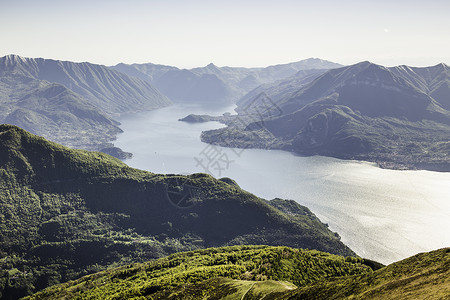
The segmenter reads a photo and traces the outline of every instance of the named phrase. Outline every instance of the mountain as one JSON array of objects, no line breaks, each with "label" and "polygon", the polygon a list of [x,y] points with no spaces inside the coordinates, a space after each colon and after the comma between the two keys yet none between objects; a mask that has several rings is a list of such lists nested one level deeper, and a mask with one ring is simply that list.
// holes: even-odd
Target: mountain
[{"label": "mountain", "polygon": [[165,95],[175,102],[180,103],[199,103],[203,105],[214,106],[226,106],[233,102],[233,99],[237,97],[231,86],[215,75],[210,73],[198,74],[186,69],[179,69],[175,67],[152,64],[135,64],[129,65],[121,63],[110,68],[124,73],[150,82],[154,85]]},{"label": "mountain", "polygon": [[0,77],[12,74],[18,74],[27,77],[39,80],[44,80],[53,83],[58,83],[63,85],[67,88],[80,95],[106,114],[113,115],[147,109],[153,109],[169,105],[170,101],[164,96],[148,82],[124,74],[110,69],[104,66],[87,63],[76,63],[72,62],[38,58],[26,58],[15,55],[10,55],[0,58]]},{"label": "mountain", "polygon": [[450,75],[448,66],[441,64],[433,67],[419,68],[400,67],[386,68],[366,61],[352,66],[330,70],[311,81],[299,82],[296,90],[296,79],[273,86],[245,98],[239,102],[237,122],[227,128],[202,133],[203,141],[224,146],[274,148],[292,151],[305,155],[324,155],[347,159],[359,159],[377,162],[384,167],[395,168],[411,168],[450,171],[450,112],[447,108],[450,101]]},{"label": "mountain", "polygon": [[233,92],[227,84],[221,80],[214,74],[204,74],[198,75],[188,70],[170,70],[153,81],[160,91],[174,101],[184,103],[196,103],[222,105],[222,106],[231,104],[234,96]]},{"label": "mountain", "polygon": [[251,108],[255,103],[260,95],[264,95],[270,98],[270,101],[277,102],[286,97],[299,90],[299,88],[311,82],[318,77],[324,73],[328,71],[328,69],[310,69],[306,70],[302,70],[298,72],[294,75],[284,79],[269,83],[263,84],[252,90],[246,94],[237,101],[237,111],[245,112],[247,108]]},{"label": "mountain", "polygon": [[56,283],[69,280],[110,267],[157,258],[175,252],[217,246],[248,244],[284,245],[320,250],[342,255],[355,255],[352,251],[341,242],[339,236],[331,231],[308,209],[292,201],[277,199],[267,201],[242,190],[233,180],[226,178],[218,180],[206,174],[180,175],[160,175],[131,168],[114,158],[102,153],[70,149],[29,133],[13,125],[0,125],[0,225],[2,234],[0,238],[0,291],[3,299],[16,299]]},{"label": "mountain", "polygon": [[17,125],[36,134],[41,135],[51,140],[71,147],[91,150],[112,149],[110,141],[114,140],[117,134],[122,132],[117,121],[111,118],[121,113],[127,113],[147,109],[152,109],[168,105],[170,101],[155,89],[149,83],[109,69],[103,66],[86,63],[76,63],[42,59],[24,58],[13,54],[0,58],[0,122]]},{"label": "mountain", "polygon": [[241,96],[260,85],[270,83],[293,76],[300,71],[322,69],[332,69],[342,67],[342,65],[317,58],[311,58],[300,61],[286,64],[275,65],[262,68],[223,67],[220,68],[211,63],[205,67],[192,69],[191,71],[197,74],[214,74],[225,82],[230,83],[232,87],[239,92]]},{"label": "mountain", "polygon": [[179,69],[175,67],[155,64],[150,63],[142,64],[133,64],[129,65],[127,64],[121,63],[110,68],[128,75],[140,78],[140,79],[145,80],[149,82],[153,82],[169,71],[174,71]]},{"label": "mountain", "polygon": [[166,66],[151,64],[135,64],[131,65],[119,64],[111,68],[148,81],[152,83],[160,90],[172,100],[176,102],[195,102],[224,105],[235,102],[242,96],[260,85],[269,83],[293,76],[300,71],[316,69],[328,69],[341,67],[341,65],[324,60],[311,58],[297,62],[260,68],[224,67],[218,67],[212,63],[204,67],[193,68],[189,70]]},{"label": "mountain", "polygon": [[350,257],[346,258],[316,251],[294,249],[286,247],[241,246],[235,247],[215,248],[175,254],[165,258],[143,264],[137,264],[110,270],[84,277],[75,281],[52,287],[25,299],[102,299],[106,298],[121,299],[140,297],[148,299],[237,299],[268,299],[273,300],[302,299],[447,299],[450,292],[450,248],[419,254],[387,266],[383,266],[374,262]]},{"label": "mountain", "polygon": [[426,68],[419,68],[404,66],[389,68],[390,71],[405,79],[410,85],[415,86],[425,93],[429,95],[441,105],[445,110],[450,110],[450,68],[445,64],[442,63],[435,66]]},{"label": "mountain", "polygon": [[122,131],[118,126],[119,124],[80,96],[62,85],[37,80],[16,74],[17,75],[0,77],[0,122],[17,125],[36,134],[72,147],[90,149],[98,149],[99,145],[106,144]]},{"label": "mountain", "polygon": [[353,66],[332,70],[323,75],[309,85],[300,90],[287,99],[277,103],[281,109],[287,112],[293,112],[312,102],[323,98],[330,97],[335,93],[339,94],[336,99],[337,103],[347,106],[356,111],[360,111],[363,115],[384,117],[385,116],[400,117],[405,117],[409,120],[420,120],[424,118],[433,119],[433,117],[425,114],[439,111],[439,103],[430,96],[428,90],[417,85],[413,85],[405,79],[402,75],[387,68],[367,62],[363,62]]}]

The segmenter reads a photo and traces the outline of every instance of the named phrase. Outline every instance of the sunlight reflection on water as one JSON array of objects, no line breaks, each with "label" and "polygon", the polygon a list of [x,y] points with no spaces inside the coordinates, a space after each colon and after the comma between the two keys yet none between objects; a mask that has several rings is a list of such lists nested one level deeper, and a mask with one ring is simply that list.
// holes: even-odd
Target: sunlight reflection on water
[{"label": "sunlight reflection on water", "polygon": [[[328,223],[331,229],[339,233],[343,241],[359,255],[385,263],[389,263],[425,251],[450,246],[450,173],[444,173],[424,171],[398,171],[381,169],[370,163],[354,161],[346,161],[319,156],[307,157],[300,157],[284,151],[247,149],[239,155],[227,148],[219,148],[233,160],[227,169],[221,171],[220,177],[229,177],[235,179],[241,187],[263,198],[270,199],[277,197],[294,200],[310,208],[324,223]],[[189,124],[177,120],[191,113],[219,115],[213,112],[196,107],[174,106],[158,110],[121,118],[123,132],[114,144],[119,147],[134,154],[134,158],[125,162],[131,166],[157,173],[186,173],[205,172],[193,159],[208,145],[200,141],[200,131],[224,127],[216,122]]]}]

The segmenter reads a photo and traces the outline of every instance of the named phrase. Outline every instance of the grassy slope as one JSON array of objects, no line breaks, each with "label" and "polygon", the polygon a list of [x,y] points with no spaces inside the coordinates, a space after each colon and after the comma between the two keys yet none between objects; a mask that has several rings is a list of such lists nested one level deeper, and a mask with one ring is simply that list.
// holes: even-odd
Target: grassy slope
[{"label": "grassy slope", "polygon": [[369,274],[352,276],[334,279],[298,289],[281,298],[282,299],[391,299],[449,299],[450,291],[450,248],[446,248],[428,253],[422,253],[393,264]]},{"label": "grassy slope", "polygon": [[256,299],[263,299],[267,300],[272,299],[276,299],[276,297],[281,295],[285,292],[297,288],[291,282],[270,280],[260,281],[236,280],[223,277],[216,277],[209,280],[203,281],[197,284],[189,285],[184,285],[178,288],[162,293],[154,297],[158,299],[183,300],[210,299],[219,299],[223,298],[227,300]]},{"label": "grassy slope", "polygon": [[205,174],[196,174],[188,176],[168,175],[159,175],[130,168],[118,160],[104,154],[70,149],[43,139],[11,125],[0,125],[0,278],[0,291],[5,299],[14,299],[56,283],[72,279],[110,267],[157,258],[171,253],[215,246],[250,244],[285,245],[296,247],[315,249],[345,255],[353,255],[352,251],[340,242],[339,237],[327,229],[308,209],[293,202],[280,200],[266,201],[244,191],[230,180],[217,180]]},{"label": "grassy slope", "polygon": [[143,264],[136,264],[87,276],[75,281],[51,287],[26,299],[173,299],[263,299],[292,300],[290,299],[448,299],[450,294],[450,248],[419,254],[374,271],[363,264],[361,259],[350,259],[319,252],[299,250],[283,247],[241,246],[210,249],[176,254],[159,260]]},{"label": "grassy slope", "polygon": [[[136,264],[87,276],[78,280],[49,288],[27,299],[60,299],[64,298],[77,299],[125,299],[143,296],[148,298],[159,299],[198,299],[207,295],[216,297],[228,295],[231,300],[246,293],[250,295],[277,293],[292,289],[294,284],[298,286],[303,286],[328,277],[370,273],[372,269],[362,263],[362,259],[347,260],[343,257],[313,250],[301,250],[284,247],[250,246],[233,246],[235,247],[214,248],[170,255],[165,258],[143,264]],[[241,281],[229,280],[219,277],[225,277],[229,279],[241,279]],[[273,281],[261,282],[268,279]],[[281,282],[288,281],[293,283]]]}]

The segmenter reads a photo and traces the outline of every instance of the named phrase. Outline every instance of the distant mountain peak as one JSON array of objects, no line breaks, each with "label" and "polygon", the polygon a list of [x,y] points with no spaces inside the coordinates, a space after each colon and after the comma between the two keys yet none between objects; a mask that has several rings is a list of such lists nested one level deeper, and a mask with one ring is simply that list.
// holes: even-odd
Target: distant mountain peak
[{"label": "distant mountain peak", "polygon": [[7,67],[13,66],[18,63],[25,63],[27,60],[27,58],[22,57],[18,55],[12,54],[10,54],[0,58],[0,69],[2,66]]},{"label": "distant mountain peak", "polygon": [[444,63],[440,63],[435,66],[435,67],[444,69],[445,70],[446,70],[450,67],[446,64]]},{"label": "distant mountain peak", "polygon": [[368,67],[372,65],[377,65],[367,60],[366,61],[362,61],[358,63],[357,63],[353,66],[364,66]]},{"label": "distant mountain peak", "polygon": [[[266,84],[271,83],[294,76],[300,71],[319,70],[332,69],[342,67],[342,65],[317,58],[310,58],[305,60],[301,61],[263,67],[255,67],[251,68],[243,67],[232,67],[228,66],[220,67],[211,62],[205,66],[181,70],[174,67],[157,68],[149,67],[149,64],[140,65],[134,64],[132,68],[120,64],[116,66],[118,70],[132,76],[136,76],[152,82],[162,92],[174,101],[198,101],[199,96],[204,99],[210,99],[211,102],[218,101],[217,99],[226,99],[226,101],[235,101],[262,84]],[[180,82],[182,76],[186,76],[186,79],[192,77],[194,73],[199,78],[190,82],[187,80]],[[211,84],[211,82],[219,83],[216,90]],[[215,76],[205,76],[205,74],[214,74]],[[179,77],[174,73],[180,73]],[[214,95],[214,90],[218,92]]]},{"label": "distant mountain peak", "polygon": [[213,63],[209,63],[206,67],[209,71],[219,71],[220,73],[220,68],[218,67]]},{"label": "distant mountain peak", "polygon": [[19,60],[24,61],[28,58],[18,55],[14,54],[10,54],[5,56],[2,58],[13,60]]},{"label": "distant mountain peak", "polygon": [[305,59],[302,61],[309,62],[326,62],[325,60],[318,58],[314,57],[310,57],[310,58]]},{"label": "distant mountain peak", "polygon": [[349,67],[349,70],[357,70],[354,72],[359,73],[366,73],[370,74],[389,73],[389,69],[381,65],[376,64],[369,61],[365,61],[358,63]]},{"label": "distant mountain peak", "polygon": [[[332,69],[336,68],[343,67],[343,65],[326,60],[325,60],[318,58],[312,57],[310,58],[304,59],[299,61],[287,64],[285,65],[288,66],[295,66],[300,69],[297,70],[314,69]],[[277,65],[280,66],[284,66],[282,65]]]},{"label": "distant mountain peak", "polygon": [[116,67],[121,67],[126,66],[130,66],[130,65],[123,63],[118,63],[118,64],[114,66]]}]

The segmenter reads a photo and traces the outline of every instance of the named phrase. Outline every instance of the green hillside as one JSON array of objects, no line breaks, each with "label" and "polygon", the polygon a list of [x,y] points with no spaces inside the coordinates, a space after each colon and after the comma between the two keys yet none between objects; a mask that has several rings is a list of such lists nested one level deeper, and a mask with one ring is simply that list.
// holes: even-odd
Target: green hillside
[{"label": "green hillside", "polygon": [[263,200],[241,189],[230,179],[217,180],[207,174],[179,175],[160,175],[131,168],[120,161],[105,154],[71,149],[56,144],[11,125],[0,125],[0,285],[1,299],[16,299],[54,284],[74,279],[110,267],[158,258],[174,252],[229,245],[250,244],[284,245],[293,247],[314,249],[347,256],[355,254],[340,241],[339,236],[331,231],[308,209],[292,201],[277,199],[270,201]]},{"label": "green hillside", "polygon": [[250,246],[233,246],[235,247],[216,248],[176,254],[154,261],[142,264],[136,264],[106,271],[84,277],[78,280],[51,287],[25,299],[173,299],[226,299],[230,300],[255,299],[291,300],[296,299],[449,299],[450,291],[450,248],[420,254],[384,267],[376,263],[358,258],[336,256],[313,250],[301,250],[284,247]]},{"label": "green hillside", "polygon": [[355,274],[364,274],[372,272],[371,268],[364,264],[362,259],[347,259],[343,257],[313,250],[301,250],[284,247],[250,246],[233,246],[235,247],[214,248],[183,253],[174,254],[165,258],[143,264],[136,264],[87,276],[75,281],[49,288],[27,299],[126,299],[144,297],[141,299],[205,299],[210,298],[219,299],[227,295],[231,299],[240,299],[247,292],[247,296],[261,294],[277,294],[327,278]]},{"label": "green hillside", "polygon": [[450,299],[450,248],[446,248],[428,253],[422,253],[393,264],[369,274],[351,276],[329,280],[305,287],[300,288],[280,298],[281,299]]}]

